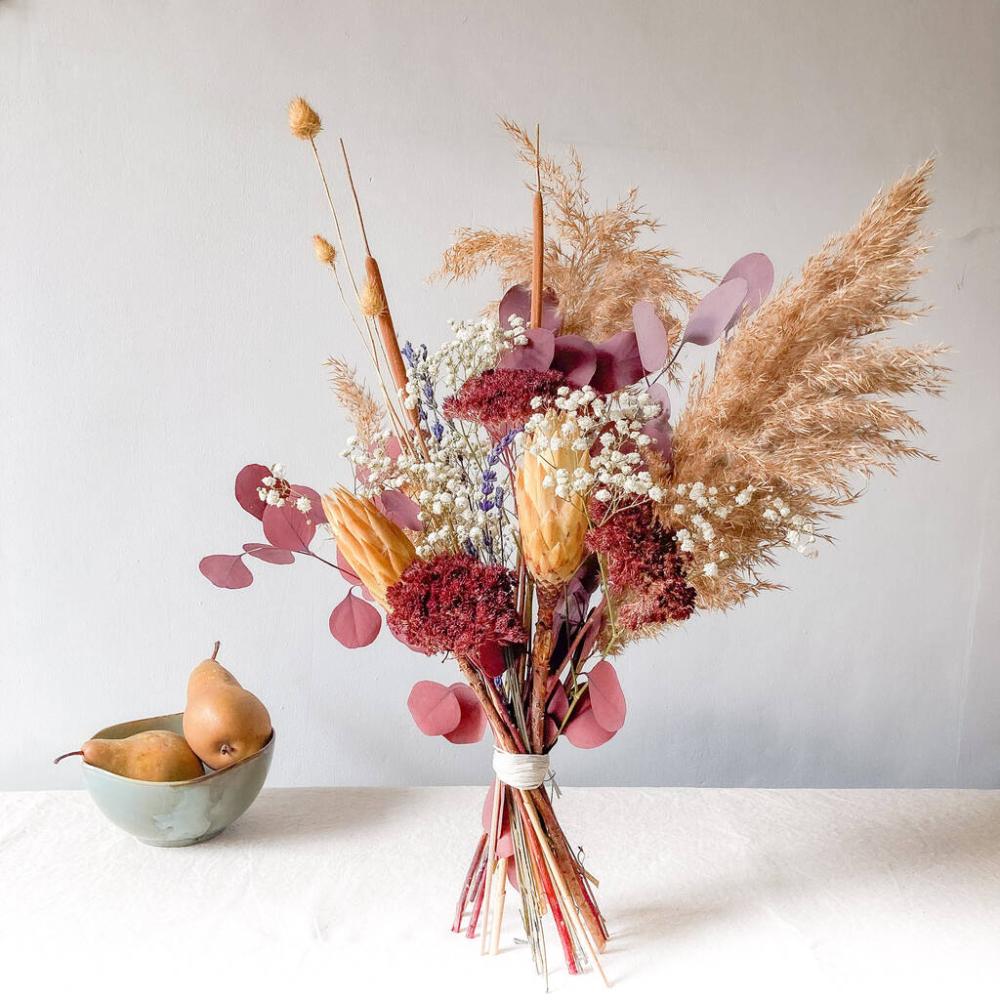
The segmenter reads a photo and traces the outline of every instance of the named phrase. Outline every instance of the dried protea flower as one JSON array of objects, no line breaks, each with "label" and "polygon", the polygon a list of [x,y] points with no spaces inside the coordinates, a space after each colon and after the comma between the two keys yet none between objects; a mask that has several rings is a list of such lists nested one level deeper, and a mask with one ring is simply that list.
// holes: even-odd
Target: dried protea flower
[{"label": "dried protea flower", "polygon": [[573,496],[567,487],[573,472],[587,467],[588,455],[567,447],[543,450],[538,453],[527,451],[518,470],[515,488],[522,550],[526,565],[533,578],[542,585],[556,586],[569,580],[582,562],[585,552],[584,541],[588,526],[588,519],[581,500]]},{"label": "dried protea flower", "polygon": [[313,236],[313,247],[316,258],[323,264],[334,265],[337,256],[335,247],[321,235],[317,234]]},{"label": "dried protea flower", "polygon": [[310,105],[301,97],[296,97],[290,102],[288,110],[288,119],[291,132],[298,138],[305,140],[313,140],[322,128],[322,123],[320,118]]},{"label": "dried protea flower", "polygon": [[399,578],[416,557],[414,546],[401,529],[378,511],[372,502],[354,495],[344,488],[338,487],[322,499],[323,508],[340,552],[375,599],[383,608],[387,607],[386,592]]},{"label": "dried protea flower", "polygon": [[365,281],[359,293],[359,306],[363,314],[368,317],[375,317],[386,311],[386,302],[380,288],[370,281]]}]

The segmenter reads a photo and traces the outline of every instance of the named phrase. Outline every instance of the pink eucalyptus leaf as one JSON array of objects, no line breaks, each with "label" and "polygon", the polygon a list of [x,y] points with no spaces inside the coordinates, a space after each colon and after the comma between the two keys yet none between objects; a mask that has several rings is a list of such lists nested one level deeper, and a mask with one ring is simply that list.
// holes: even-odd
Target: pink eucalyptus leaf
[{"label": "pink eucalyptus leaf", "polygon": [[450,689],[458,700],[461,711],[460,723],[452,730],[444,734],[445,739],[455,744],[467,744],[479,742],[482,738],[487,724],[486,716],[475,694],[469,686],[460,682],[450,684]]},{"label": "pink eucalyptus leaf", "polygon": [[350,565],[338,548],[336,556],[336,561],[338,569],[341,575],[347,582],[353,586],[358,586],[361,591],[363,598],[368,601],[374,601],[373,596]]},{"label": "pink eucalyptus leaf", "polygon": [[[515,315],[520,317],[526,326],[530,322],[531,306],[531,289],[525,285],[514,285],[504,296],[499,305],[499,318],[501,329],[508,329],[510,318]],[[548,329],[557,332],[561,329],[562,319],[558,309],[558,297],[549,289],[544,289],[542,303],[541,328]]]},{"label": "pink eucalyptus leaf", "polygon": [[506,663],[503,646],[495,641],[490,640],[480,645],[478,652],[478,664],[480,669],[484,674],[492,679],[502,676],[506,669]]},{"label": "pink eucalyptus leaf", "polygon": [[577,657],[578,662],[582,662],[589,656],[597,642],[604,623],[605,614],[603,610],[595,609],[583,627],[586,632],[579,642]]},{"label": "pink eucalyptus leaf", "polygon": [[632,316],[640,357],[646,372],[657,372],[665,366],[668,355],[668,340],[666,328],[660,319],[652,302],[642,300],[633,305]]},{"label": "pink eucalyptus leaf", "polygon": [[295,555],[290,551],[261,543],[244,543],[243,548],[246,554],[265,562],[273,564],[284,565],[293,564]]},{"label": "pink eucalyptus leaf", "polygon": [[619,333],[596,346],[596,369],[590,383],[598,392],[607,393],[629,386],[639,381],[645,372],[641,358],[635,332],[630,329]]},{"label": "pink eucalyptus leaf", "polygon": [[419,516],[420,508],[411,498],[401,491],[397,490],[386,490],[375,499],[375,506],[388,518],[401,528],[420,531],[424,528]]},{"label": "pink eucalyptus leaf", "polygon": [[461,722],[462,712],[460,703],[455,693],[444,685],[433,681],[420,681],[413,686],[407,700],[407,706],[417,726],[426,735],[433,736],[450,734]]},{"label": "pink eucalyptus leaf", "polygon": [[514,891],[519,892],[519,884],[516,867],[516,864],[508,864],[506,870],[507,874],[507,878]]},{"label": "pink eucalyptus leaf", "polygon": [[[512,836],[510,832],[509,813],[507,809],[503,809],[496,850],[499,857],[511,857],[513,853],[513,847]],[[489,834],[491,827],[495,780],[495,777],[488,788],[483,810],[482,817],[483,829]]]},{"label": "pink eucalyptus leaf", "polygon": [[[748,290],[742,308],[738,313],[738,317],[745,317],[756,311],[767,297],[773,287],[774,275],[774,266],[766,254],[755,252],[743,256],[732,265],[723,278],[721,284],[737,277],[747,280]],[[729,325],[736,321],[732,320]]]},{"label": "pink eucalyptus leaf", "polygon": [[598,723],[592,706],[587,701],[588,695],[584,699],[574,716],[564,729],[564,734],[573,746],[583,749],[591,749],[601,746],[613,737],[614,732],[607,730]]},{"label": "pink eucalyptus leaf", "polygon": [[344,646],[352,649],[367,646],[374,642],[381,628],[382,621],[380,613],[371,605],[350,592],[333,610],[329,620],[329,627],[332,635]]},{"label": "pink eucalyptus leaf", "polygon": [[281,507],[270,505],[266,507],[263,517],[263,528],[265,537],[275,547],[301,553],[308,553],[309,545],[315,535],[316,525],[308,516],[299,511],[290,502]]},{"label": "pink eucalyptus leaf", "polygon": [[527,341],[525,345],[514,347],[503,355],[496,366],[500,369],[545,371],[549,369],[554,357],[556,337],[552,331],[540,328],[524,331]]},{"label": "pink eucalyptus leaf", "polygon": [[241,469],[235,480],[235,498],[243,509],[260,521],[266,508],[266,502],[258,495],[258,490],[262,485],[263,478],[270,476],[270,470],[265,466],[258,464],[248,464]]},{"label": "pink eucalyptus leaf", "polygon": [[597,356],[595,346],[576,334],[556,337],[551,369],[562,373],[568,385],[579,389],[589,384],[597,368]]},{"label": "pink eucalyptus leaf", "polygon": [[402,454],[402,446],[397,436],[392,435],[386,440],[385,447],[385,453],[387,457],[394,461]]},{"label": "pink eucalyptus leaf", "polygon": [[718,286],[703,297],[691,314],[683,335],[682,342],[706,346],[716,341],[726,329],[728,325],[738,314],[747,295],[748,283],[744,278],[736,277]]},{"label": "pink eucalyptus leaf", "polygon": [[672,455],[672,429],[670,423],[670,404],[669,395],[666,387],[659,383],[654,383],[647,391],[653,401],[661,406],[661,413],[643,426],[642,431],[652,439],[651,445],[665,462],[670,462]]},{"label": "pink eucalyptus leaf", "polygon": [[550,715],[545,716],[544,731],[544,739],[546,746],[551,746],[557,741],[559,734],[559,723]]},{"label": "pink eucalyptus leaf", "polygon": [[218,554],[204,557],[199,564],[199,570],[211,583],[220,588],[227,589],[242,589],[251,585],[253,581],[253,576],[250,570],[244,563],[242,555],[230,555]]},{"label": "pink eucalyptus leaf", "polygon": [[326,523],[326,516],[322,504],[322,499],[317,491],[308,486],[291,484],[291,488],[297,495],[306,497],[310,502],[310,509],[305,515],[307,519],[312,521],[315,525]]},{"label": "pink eucalyptus leaf", "polygon": [[626,715],[626,701],[615,667],[607,660],[602,660],[588,671],[588,691],[596,722],[604,729],[610,732],[616,732],[622,728]]}]

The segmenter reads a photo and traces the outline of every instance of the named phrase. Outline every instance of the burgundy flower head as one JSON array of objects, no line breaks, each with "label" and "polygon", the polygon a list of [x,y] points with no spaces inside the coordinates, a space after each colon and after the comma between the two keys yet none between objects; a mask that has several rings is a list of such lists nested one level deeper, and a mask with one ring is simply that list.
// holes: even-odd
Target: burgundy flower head
[{"label": "burgundy flower head", "polygon": [[484,426],[496,441],[510,430],[522,428],[534,411],[531,404],[534,398],[539,397],[544,401],[546,408],[553,403],[564,380],[559,372],[503,369],[491,369],[466,381],[457,394],[446,399],[444,403],[444,414],[451,419],[458,418],[477,422]]},{"label": "burgundy flower head", "polygon": [[395,635],[426,654],[450,652],[458,656],[474,655],[485,642],[508,644],[525,642],[527,637],[515,604],[515,580],[511,572],[502,566],[486,565],[465,554],[437,556],[428,561],[415,561],[387,591],[387,601],[390,606],[387,622]]},{"label": "burgundy flower head", "polygon": [[684,559],[677,550],[674,533],[664,528],[656,517],[651,504],[646,502],[617,512],[600,525],[605,512],[598,508],[592,512],[594,522],[600,524],[589,531],[586,539],[589,548],[606,556],[609,577],[612,583],[625,597],[619,609],[619,619],[626,628],[635,629],[643,625],[688,619],[694,610],[695,592],[684,577]]}]

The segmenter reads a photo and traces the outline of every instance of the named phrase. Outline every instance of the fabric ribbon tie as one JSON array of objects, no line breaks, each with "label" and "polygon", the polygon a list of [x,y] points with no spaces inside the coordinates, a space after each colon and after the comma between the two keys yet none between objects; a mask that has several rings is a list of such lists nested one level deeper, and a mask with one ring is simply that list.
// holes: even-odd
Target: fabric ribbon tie
[{"label": "fabric ribbon tie", "polygon": [[520,790],[530,790],[540,787],[551,774],[548,754],[517,754],[508,752],[494,746],[492,762],[493,769],[497,777],[502,783]]}]

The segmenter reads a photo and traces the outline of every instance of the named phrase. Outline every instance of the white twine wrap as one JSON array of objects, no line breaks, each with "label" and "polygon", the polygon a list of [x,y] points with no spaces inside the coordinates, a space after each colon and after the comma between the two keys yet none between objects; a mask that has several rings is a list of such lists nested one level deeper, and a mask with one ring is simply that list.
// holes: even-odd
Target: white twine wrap
[{"label": "white twine wrap", "polygon": [[522,790],[530,790],[540,787],[550,775],[549,755],[545,754],[515,754],[507,752],[498,747],[494,747],[492,761],[493,770],[500,781],[509,786]]}]

